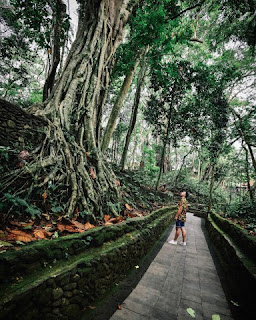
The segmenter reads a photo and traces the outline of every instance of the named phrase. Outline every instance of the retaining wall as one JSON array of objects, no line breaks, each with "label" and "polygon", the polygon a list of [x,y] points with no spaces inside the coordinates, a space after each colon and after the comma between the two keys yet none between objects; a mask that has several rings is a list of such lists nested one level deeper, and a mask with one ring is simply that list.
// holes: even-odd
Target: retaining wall
[{"label": "retaining wall", "polygon": [[209,233],[210,238],[215,248],[229,287],[229,291],[233,301],[237,302],[238,306],[232,306],[237,309],[235,310],[238,315],[238,319],[253,319],[255,315],[254,305],[255,301],[256,272],[255,256],[256,252],[255,250],[253,256],[253,249],[255,246],[256,240],[247,234],[245,230],[223,218],[216,214],[210,214],[206,220],[206,227]]},{"label": "retaining wall", "polygon": [[79,319],[83,310],[103,295],[130,270],[138,263],[173,220],[176,210],[176,206],[171,208],[164,208],[156,211],[145,217],[132,219],[118,225],[95,228],[82,234],[69,236],[49,241],[45,240],[30,245],[19,251],[8,252],[1,254],[0,263],[3,274],[1,278],[2,284],[0,288],[0,319],[11,320],[54,319]]}]

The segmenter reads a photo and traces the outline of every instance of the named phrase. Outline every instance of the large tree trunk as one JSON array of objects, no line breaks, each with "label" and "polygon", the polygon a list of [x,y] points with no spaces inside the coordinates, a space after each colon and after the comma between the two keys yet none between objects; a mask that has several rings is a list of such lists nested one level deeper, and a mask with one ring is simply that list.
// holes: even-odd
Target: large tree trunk
[{"label": "large tree trunk", "polygon": [[56,0],[56,3],[53,4],[53,28],[52,43],[50,52],[51,58],[48,75],[46,79],[45,84],[43,90],[43,101],[45,101],[48,97],[54,85],[55,77],[58,65],[59,65],[60,61],[61,42],[61,38],[63,38],[62,33],[62,25],[66,12],[66,6],[63,2],[62,0]]},{"label": "large tree trunk", "polygon": [[135,72],[138,66],[140,59],[140,54],[138,54],[136,61],[128,71],[122,85],[118,94],[110,115],[104,134],[101,147],[103,154],[107,150],[115,128],[116,127],[116,123],[125,99],[129,90],[131,86],[134,75]]},{"label": "large tree trunk", "polygon": [[[46,137],[38,154],[37,163],[20,173],[33,175],[35,173],[41,180],[36,182],[34,177],[28,190],[24,189],[26,193],[36,187],[47,189],[48,182],[58,184],[62,183],[63,189],[58,191],[62,194],[66,192],[67,205],[66,214],[71,218],[75,209],[80,211],[85,210],[92,214],[102,216],[106,212],[117,213],[111,203],[117,203],[119,196],[114,174],[105,164],[97,140],[97,129],[100,119],[97,118],[101,112],[109,84],[110,75],[114,61],[114,53],[122,40],[124,27],[136,1],[128,0],[89,0],[80,2],[78,32],[69,54],[61,77],[54,87],[48,100],[36,114],[44,117],[48,123],[48,128],[46,132]],[[43,164],[45,169],[41,170]]]},{"label": "large tree trunk", "polygon": [[144,58],[143,58],[137,82],[137,87],[135,95],[134,102],[132,108],[131,116],[128,130],[125,141],[125,145],[123,151],[121,161],[121,166],[122,170],[124,169],[127,155],[130,142],[133,131],[136,123],[139,104],[141,95],[141,92],[143,85],[146,73],[147,67],[146,60],[146,56],[148,49],[146,49],[144,53]]}]

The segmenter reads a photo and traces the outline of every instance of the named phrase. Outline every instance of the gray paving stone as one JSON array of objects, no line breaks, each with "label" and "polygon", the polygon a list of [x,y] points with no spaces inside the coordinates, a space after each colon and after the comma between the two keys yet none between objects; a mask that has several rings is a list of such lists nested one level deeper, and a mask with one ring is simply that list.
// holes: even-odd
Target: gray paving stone
[{"label": "gray paving stone", "polygon": [[183,298],[187,300],[195,302],[200,304],[201,302],[202,304],[201,291],[196,291],[190,288],[183,288],[182,291],[181,295],[182,297]]},{"label": "gray paving stone", "polygon": [[111,318],[111,320],[121,320],[119,319],[126,320],[144,320],[148,319],[148,318],[134,312],[130,310],[123,308],[121,309],[123,310],[117,310]]},{"label": "gray paving stone", "polygon": [[164,283],[165,278],[166,280],[166,275],[164,274],[156,274],[149,272],[147,272],[142,278],[140,282],[141,285],[154,289],[161,291],[159,290],[161,290]]},{"label": "gray paving stone", "polygon": [[203,314],[206,316],[210,315],[211,314],[218,314],[231,317],[231,313],[228,307],[229,306],[223,307],[219,306],[221,305],[212,304],[214,303],[203,302],[202,305]]},{"label": "gray paving stone", "polygon": [[143,285],[139,283],[135,289],[133,291],[128,298],[131,299],[136,302],[140,302],[150,306],[155,303],[160,295],[160,291]]},{"label": "gray paving stone", "polygon": [[157,308],[170,313],[171,314],[176,314],[180,304],[181,297],[180,293],[176,293],[166,292],[166,294],[162,293],[162,294],[154,305],[154,306],[152,307]]},{"label": "gray paving stone", "polygon": [[149,318],[151,320],[176,320],[177,318],[177,314],[172,314],[169,312],[163,311],[162,309],[154,308],[153,307],[152,312]]},{"label": "gray paving stone", "polygon": [[141,315],[145,317],[147,317],[150,315],[152,310],[151,305],[150,305],[139,300],[135,300],[132,298],[128,297],[124,302],[122,305],[122,309],[127,309]]}]

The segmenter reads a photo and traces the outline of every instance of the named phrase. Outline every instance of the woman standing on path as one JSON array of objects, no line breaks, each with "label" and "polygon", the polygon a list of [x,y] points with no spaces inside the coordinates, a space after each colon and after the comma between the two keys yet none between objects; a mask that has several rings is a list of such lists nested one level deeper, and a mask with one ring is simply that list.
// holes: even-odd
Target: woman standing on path
[{"label": "woman standing on path", "polygon": [[186,214],[188,206],[187,202],[188,192],[184,191],[180,193],[181,197],[181,201],[180,199],[178,210],[177,213],[175,217],[176,223],[176,231],[175,236],[173,240],[169,241],[170,244],[177,245],[177,240],[180,234],[181,231],[183,240],[180,244],[186,246],[186,233],[185,226],[186,218]]}]

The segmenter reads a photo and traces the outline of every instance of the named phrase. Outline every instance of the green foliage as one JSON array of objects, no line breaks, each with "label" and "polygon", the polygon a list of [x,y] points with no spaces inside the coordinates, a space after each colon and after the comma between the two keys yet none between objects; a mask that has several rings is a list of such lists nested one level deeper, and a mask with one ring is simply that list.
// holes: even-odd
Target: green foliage
[{"label": "green foliage", "polygon": [[24,211],[29,214],[29,216],[33,219],[34,219],[41,216],[41,212],[35,205],[29,204],[26,200],[21,198],[17,196],[15,196],[9,193],[5,193],[1,203],[0,205],[1,207],[0,209],[2,210],[7,208],[11,211],[11,215],[21,215]]},{"label": "green foliage", "polygon": [[243,199],[236,198],[230,205],[227,209],[227,215],[231,217],[236,217],[244,219],[248,222],[252,223],[253,221],[256,225],[256,200],[252,201],[250,199],[246,199],[242,200]]},{"label": "green foliage", "polygon": [[146,146],[143,148],[144,170],[149,179],[149,181],[156,177],[156,176],[159,171],[159,167],[157,166],[156,165],[156,146],[151,147],[147,146]]},{"label": "green foliage", "polygon": [[[44,0],[11,0],[10,5],[3,8],[0,20],[4,30],[0,40],[0,73],[1,77],[0,86],[1,87],[0,94],[3,96],[20,103],[21,95],[26,105],[42,101],[42,94],[38,82],[43,72],[44,62],[38,58],[42,55],[42,50],[51,50],[53,21],[58,10],[58,5],[56,1]],[[69,17],[66,13],[61,26],[60,41],[62,46],[70,28]],[[28,94],[28,87],[30,92]]]}]

